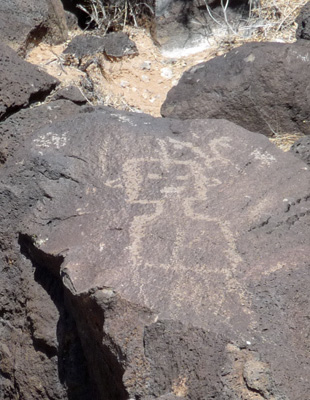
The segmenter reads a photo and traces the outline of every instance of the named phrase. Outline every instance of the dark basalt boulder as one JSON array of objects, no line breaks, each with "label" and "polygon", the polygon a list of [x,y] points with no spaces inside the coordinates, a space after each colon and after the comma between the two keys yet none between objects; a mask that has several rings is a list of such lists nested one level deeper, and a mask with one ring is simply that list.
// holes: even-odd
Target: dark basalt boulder
[{"label": "dark basalt boulder", "polygon": [[138,54],[137,48],[134,42],[130,39],[126,33],[119,32],[108,33],[106,36],[82,35],[75,36],[64,51],[63,53],[65,56],[68,63],[80,66],[84,65],[96,55],[115,60],[125,57],[134,56]]},{"label": "dark basalt boulder", "polygon": [[0,72],[1,76],[0,87],[0,120],[17,111],[23,107],[25,107],[34,102],[44,100],[47,95],[54,89],[59,82],[57,79],[43,72],[37,67],[21,59],[10,47],[0,44]]},{"label": "dark basalt boulder", "polygon": [[[0,323],[9,332],[0,338],[5,363],[1,363],[1,382],[11,394],[15,391],[8,385],[19,385],[19,395],[25,399],[66,398],[63,390],[69,381],[67,399],[83,399],[82,387],[96,399],[162,398],[211,399],[256,399],[260,397],[269,400],[307,399],[310,388],[308,332],[310,328],[309,315],[310,187],[309,172],[304,163],[274,147],[266,137],[245,130],[227,121],[155,119],[147,115],[121,112],[109,108],[81,106],[77,112],[33,131],[0,169],[0,225],[2,310]],[[31,354],[31,345],[36,349],[33,358],[21,357],[23,347]],[[35,366],[41,356],[45,363],[38,372]],[[16,361],[24,363],[22,371],[16,367]],[[50,311],[43,313],[46,301]],[[33,395],[28,388],[39,388]]]},{"label": "dark basalt boulder", "polygon": [[184,73],[178,84],[170,90],[161,109],[161,114],[165,117],[171,117],[185,119],[206,118],[227,119],[249,130],[271,136],[275,133],[286,133],[301,132],[307,135],[310,134],[310,87],[308,83],[310,76],[310,68],[309,47],[299,43],[291,44],[271,43],[248,43],[229,52],[229,53],[193,67]]},{"label": "dark basalt boulder", "polygon": [[19,53],[24,56],[29,49],[41,41],[44,41],[53,44],[58,44],[63,42],[67,39],[68,33],[65,12],[61,0],[0,0],[0,27],[2,43],[7,44]]},{"label": "dark basalt boulder", "polygon": [[307,164],[310,165],[310,137],[306,136],[299,139],[293,144],[290,150],[294,155],[302,160]]},{"label": "dark basalt boulder", "polygon": [[303,7],[300,12],[299,16],[297,17],[296,22],[298,26],[296,33],[296,36],[297,40],[301,39],[310,40],[310,1],[303,6]]}]

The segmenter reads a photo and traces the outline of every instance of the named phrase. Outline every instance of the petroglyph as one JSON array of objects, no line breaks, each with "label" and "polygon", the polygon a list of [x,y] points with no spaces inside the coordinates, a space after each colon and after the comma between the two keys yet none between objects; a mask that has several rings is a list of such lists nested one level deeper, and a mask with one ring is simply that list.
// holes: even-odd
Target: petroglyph
[{"label": "petroglyph", "polygon": [[[210,140],[211,157],[190,142],[182,142],[172,138],[167,140],[157,139],[158,158],[131,158],[124,163],[122,177],[127,205],[138,206],[139,212],[133,219],[130,226],[130,243],[127,249],[131,260],[133,281],[140,289],[140,298],[144,299],[142,282],[139,277],[141,269],[147,268],[154,279],[154,285],[160,286],[161,270],[166,279],[174,279],[174,290],[171,294],[175,304],[181,303],[182,296],[190,280],[194,289],[189,299],[196,310],[200,309],[201,302],[208,297],[211,284],[213,289],[215,284],[207,277],[218,273],[219,290],[212,290],[213,304],[212,312],[225,314],[226,291],[238,296],[241,305],[249,306],[246,294],[235,276],[242,259],[237,250],[234,236],[229,223],[209,214],[205,206],[210,189],[222,185],[221,181],[213,176],[215,167],[232,163],[222,155],[221,148],[230,147],[228,138],[223,137]],[[206,257],[209,251],[216,251],[223,267],[217,271],[209,270]],[[156,249],[156,260],[151,250]],[[226,290],[222,290],[224,281]],[[213,241],[213,234],[218,238]],[[195,229],[192,228],[195,220]]]},{"label": "petroglyph", "polygon": [[259,149],[256,149],[250,154],[253,155],[255,159],[259,160],[264,164],[268,166],[272,164],[272,163],[276,161],[275,157],[267,152],[263,152]]},{"label": "petroglyph", "polygon": [[36,147],[43,148],[47,148],[52,146],[58,149],[65,146],[67,142],[67,132],[66,132],[61,135],[52,132],[48,132],[46,133],[41,135],[36,139],[34,139],[34,144],[35,142]]}]

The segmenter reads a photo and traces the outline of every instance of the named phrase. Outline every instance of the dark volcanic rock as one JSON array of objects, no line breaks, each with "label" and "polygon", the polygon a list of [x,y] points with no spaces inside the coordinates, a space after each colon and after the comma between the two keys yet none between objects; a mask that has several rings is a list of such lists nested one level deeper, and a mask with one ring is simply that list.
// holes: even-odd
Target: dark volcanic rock
[{"label": "dark volcanic rock", "polygon": [[2,42],[17,50],[21,55],[25,55],[27,50],[42,40],[55,44],[61,43],[67,39],[67,29],[65,13],[62,5],[61,0],[0,0],[0,26]]},{"label": "dark volcanic rock", "polygon": [[83,57],[93,55],[97,53],[102,53],[104,50],[104,38],[99,36],[89,35],[78,35],[73,38],[66,49],[64,50],[63,54],[71,54],[78,58],[78,59],[82,59]]},{"label": "dark volcanic rock", "polygon": [[161,110],[162,115],[166,117],[175,117],[183,119],[207,118],[226,119],[236,123],[252,131],[256,131],[269,136],[275,133],[302,132],[310,135],[310,87],[308,83],[310,76],[310,68],[309,47],[301,44],[259,43],[248,43],[224,55],[193,67],[183,75],[178,85],[170,90]]},{"label": "dark volcanic rock", "polygon": [[297,31],[296,32],[296,36],[297,40],[300,39],[310,40],[310,2],[307,2],[301,10],[299,15],[296,20],[296,22],[298,25]]},{"label": "dark volcanic rock", "polygon": [[[38,309],[34,317],[30,312],[29,323],[24,329],[40,347],[38,351],[58,361],[60,371],[68,380],[73,367],[66,355],[68,326],[74,326],[69,348],[72,362],[79,356],[88,363],[88,376],[84,361],[74,377],[84,377],[85,385],[97,392],[100,399],[145,399],[183,397],[189,399],[230,399],[307,400],[310,388],[309,375],[310,369],[307,333],[310,329],[309,308],[309,217],[310,183],[308,170],[303,162],[275,148],[264,136],[251,133],[227,121],[207,120],[180,121],[120,112],[106,108],[81,107],[79,114],[34,131],[0,170],[2,199],[0,225],[4,252],[2,276],[9,281],[10,263],[24,268],[28,275],[45,271],[62,293],[54,297],[51,284],[36,278],[46,290],[55,306],[48,315],[49,323],[43,322],[44,314]],[[4,289],[3,301],[14,297],[13,283]],[[51,327],[58,318],[61,334],[55,337]],[[13,351],[0,336],[4,355]],[[2,320],[10,322],[17,309],[3,315]],[[15,238],[18,233],[23,259],[18,252]],[[11,236],[11,244],[5,247],[4,232]],[[37,374],[33,370],[25,378],[34,382]],[[2,372],[4,382],[9,385],[13,380]],[[24,284],[19,280],[18,291],[26,292]]]},{"label": "dark volcanic rock", "polygon": [[137,48],[134,42],[130,40],[127,34],[123,32],[112,32],[104,37],[105,44],[104,51],[107,57],[117,58],[121,58],[127,56],[133,56],[138,54]]},{"label": "dark volcanic rock", "polygon": [[62,99],[69,100],[77,104],[85,104],[87,101],[85,97],[83,95],[80,89],[76,86],[70,85],[70,86],[63,88],[56,92],[54,96],[53,95],[53,100],[57,100]]},{"label": "dark volcanic rock", "polygon": [[110,33],[103,37],[90,35],[79,35],[74,37],[63,53],[69,58],[70,56],[77,58],[74,62],[80,65],[87,57],[98,55],[103,55],[109,58],[116,59],[128,56],[132,56],[138,54],[138,52],[135,43],[129,39],[128,35],[122,32],[118,32],[116,33]]},{"label": "dark volcanic rock", "polygon": [[[76,326],[72,316],[67,313],[63,299],[63,286],[59,280],[44,268],[36,265],[36,269],[21,253],[26,254],[25,240],[18,235],[18,221],[15,217],[19,214],[18,207],[31,208],[33,199],[37,196],[37,191],[24,196],[24,183],[17,177],[12,176],[13,187],[4,185],[1,178],[0,211],[0,274],[1,278],[0,291],[0,387],[1,399],[10,400],[19,396],[25,400],[68,399],[95,399],[96,394],[92,387]],[[0,150],[3,162],[12,160],[16,149],[22,148],[24,143],[33,132],[55,121],[61,121],[80,108],[71,102],[62,100],[29,109],[24,109],[6,119],[0,125]],[[25,173],[31,181],[33,175],[30,170]],[[9,220],[11,225],[5,225]]]},{"label": "dark volcanic rock", "polygon": [[59,81],[44,72],[40,71],[37,67],[23,60],[9,47],[5,45],[0,45],[0,72],[1,76],[0,89],[0,120],[4,118],[9,114],[15,112],[21,108],[26,106],[35,101],[42,101],[55,88]]},{"label": "dark volcanic rock", "polygon": [[307,137],[303,137],[296,141],[292,146],[290,150],[293,154],[302,160],[307,164],[310,165],[310,138],[308,135]]}]

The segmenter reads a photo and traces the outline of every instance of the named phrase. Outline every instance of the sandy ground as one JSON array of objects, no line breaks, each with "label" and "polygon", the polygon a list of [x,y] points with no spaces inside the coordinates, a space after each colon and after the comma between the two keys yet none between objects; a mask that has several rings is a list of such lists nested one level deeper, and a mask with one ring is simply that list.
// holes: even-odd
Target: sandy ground
[{"label": "sandy ground", "polygon": [[[160,116],[160,108],[172,86],[177,84],[184,71],[194,65],[226,52],[226,46],[222,43],[221,47],[214,45],[201,52],[181,58],[170,58],[161,54],[160,50],[154,44],[148,32],[143,29],[128,28],[127,32],[138,48],[139,54],[132,58],[124,58],[119,61],[104,61],[104,75],[96,65],[92,65],[86,70],[93,81],[98,97],[96,104],[112,105],[117,108],[135,111],[141,111],[156,116]],[[46,44],[41,44],[30,52],[27,57],[27,61],[37,65],[49,74],[58,78],[64,87],[73,84],[81,87],[81,83],[86,74],[75,67],[64,65],[63,51],[67,46],[69,42],[56,46],[50,46]]]}]

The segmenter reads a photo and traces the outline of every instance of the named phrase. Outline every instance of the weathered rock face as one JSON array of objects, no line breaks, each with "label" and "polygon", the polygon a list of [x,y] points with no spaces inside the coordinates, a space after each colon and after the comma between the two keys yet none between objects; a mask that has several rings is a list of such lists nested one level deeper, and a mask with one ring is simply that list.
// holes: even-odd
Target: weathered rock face
[{"label": "weathered rock face", "polygon": [[5,45],[0,45],[0,72],[1,76],[0,89],[0,120],[21,108],[26,106],[35,101],[38,101],[43,99],[57,86],[58,80],[41,71],[35,66],[22,60],[11,48]]},{"label": "weathered rock face", "polygon": [[[19,396],[25,400],[65,399],[96,399],[90,380],[75,323],[72,316],[68,314],[64,306],[63,285],[45,269],[34,269],[30,262],[21,254],[21,240],[19,245],[17,212],[19,213],[16,201],[18,197],[24,209],[32,206],[27,194],[24,198],[23,186],[18,177],[12,177],[15,188],[4,185],[1,178],[0,211],[1,226],[0,231],[0,271],[1,276],[0,295],[0,385],[1,399],[8,400]],[[78,111],[78,106],[68,101],[62,100],[38,107],[22,110],[0,123],[1,164],[14,162],[14,154],[34,131],[54,121],[59,121]],[[32,172],[28,171],[30,180]],[[29,197],[37,197],[35,193]],[[5,225],[9,220],[11,225]]]},{"label": "weathered rock face", "polygon": [[[163,50],[169,51],[179,49],[189,48],[193,46],[197,46],[200,42],[205,42],[207,36],[211,34],[214,27],[218,28],[221,24],[221,30],[225,31],[227,27],[224,20],[223,12],[220,1],[214,0],[201,1],[197,0],[192,1],[176,0],[156,0],[155,5],[155,20],[154,28],[152,32],[158,43],[162,46]],[[229,0],[229,6],[226,12],[226,16],[232,25],[241,19],[248,7],[248,0]],[[217,19],[218,24],[209,16],[210,12]]]},{"label": "weathered rock face", "polygon": [[28,49],[43,39],[50,43],[57,44],[66,40],[68,35],[65,12],[62,5],[61,0],[0,0],[0,26],[2,42],[10,46],[20,54],[25,55]]},{"label": "weathered rock face", "polygon": [[[309,388],[309,351],[306,334],[309,329],[309,209],[310,189],[309,172],[303,162],[275,148],[264,136],[251,133],[229,122],[212,120],[183,121],[153,118],[142,114],[123,113],[106,108],[81,107],[80,113],[36,130],[1,168],[2,217],[0,221],[2,243],[6,231],[11,241],[3,253],[6,258],[13,247],[13,257],[3,259],[3,276],[8,277],[17,267],[30,277],[34,270],[37,283],[49,293],[52,311],[47,316],[39,310],[27,319],[34,343],[43,343],[36,353],[50,354],[48,366],[58,366],[67,379],[78,354],[83,361],[78,365],[88,366],[77,371],[75,377],[84,377],[85,387],[93,388],[98,399],[160,398],[274,400],[307,399]],[[69,341],[66,332],[63,316],[75,327]],[[6,290],[4,299],[13,297],[13,288],[0,285]],[[1,316],[5,324],[17,310]],[[62,290],[60,295],[54,295],[53,285]],[[13,370],[11,358],[7,355],[6,364]],[[58,319],[57,336],[52,329]],[[45,283],[45,274],[55,283]],[[13,372],[6,380],[13,383]],[[59,392],[54,398],[66,398]],[[17,235],[22,255],[18,253]],[[71,390],[81,388],[71,383]],[[24,285],[19,278],[20,289]]]},{"label": "weathered rock face", "polygon": [[308,135],[307,137],[303,137],[296,141],[292,146],[290,150],[293,154],[302,160],[307,164],[310,165],[310,138]]},{"label": "weathered rock face", "polygon": [[310,135],[310,87],[308,83],[310,75],[310,68],[309,47],[301,44],[259,43],[248,43],[224,55],[193,67],[183,75],[178,85],[170,90],[161,110],[163,116],[185,119],[206,118],[226,119],[236,123],[252,131],[256,131],[269,136],[278,133],[302,132]]},{"label": "weathered rock face", "polygon": [[297,40],[300,39],[310,40],[310,2],[309,2],[305,4],[305,5],[301,10],[299,15],[296,20],[296,22],[298,25],[297,31],[296,32],[296,36]]}]

